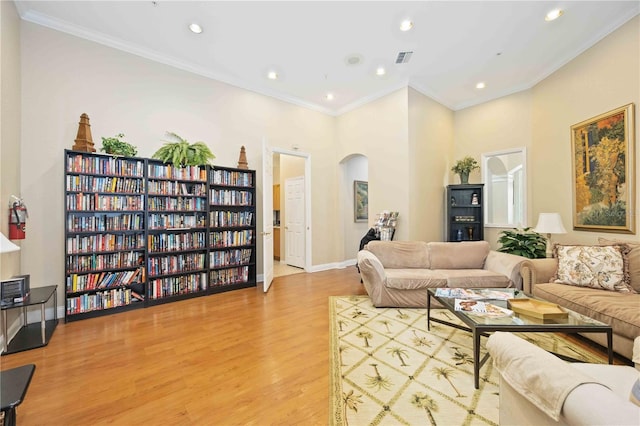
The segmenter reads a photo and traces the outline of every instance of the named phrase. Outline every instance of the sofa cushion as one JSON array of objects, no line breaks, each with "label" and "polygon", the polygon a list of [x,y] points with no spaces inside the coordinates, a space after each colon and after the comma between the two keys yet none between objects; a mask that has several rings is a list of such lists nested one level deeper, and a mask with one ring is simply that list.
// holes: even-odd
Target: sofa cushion
[{"label": "sofa cushion", "polygon": [[482,269],[439,269],[434,271],[439,273],[446,277],[448,288],[502,288],[507,287],[510,283],[509,277],[499,273]]},{"label": "sofa cushion", "polygon": [[556,244],[554,248],[554,255],[558,260],[558,268],[550,281],[552,282],[599,289],[622,292],[636,292],[628,285],[628,275],[626,261],[626,255],[629,250],[626,245],[600,246],[562,245]]},{"label": "sofa cushion", "polygon": [[534,296],[539,297],[547,301],[558,304],[569,309],[604,323],[611,325],[614,333],[633,340],[636,336],[640,336],[640,294],[621,293],[590,288],[570,286],[553,283],[535,284],[533,292]]},{"label": "sofa cushion", "polygon": [[448,278],[437,271],[426,269],[417,269],[413,268],[401,269],[393,269],[385,268],[386,278],[385,286],[389,288],[404,290],[411,290],[429,288],[446,287]]},{"label": "sofa cushion", "polygon": [[613,239],[607,239],[600,236],[598,240],[600,244],[607,245],[626,244],[630,249],[627,255],[629,278],[629,283],[634,290],[640,293],[640,242],[636,242]]},{"label": "sofa cushion", "polygon": [[428,243],[430,263],[431,263],[431,269],[482,269],[490,249],[489,243],[485,241],[477,241],[471,242],[470,241],[457,243],[445,242],[432,242]]},{"label": "sofa cushion", "polygon": [[413,268],[430,269],[429,254],[426,242],[420,241],[370,241],[365,248],[377,257],[385,268]]}]

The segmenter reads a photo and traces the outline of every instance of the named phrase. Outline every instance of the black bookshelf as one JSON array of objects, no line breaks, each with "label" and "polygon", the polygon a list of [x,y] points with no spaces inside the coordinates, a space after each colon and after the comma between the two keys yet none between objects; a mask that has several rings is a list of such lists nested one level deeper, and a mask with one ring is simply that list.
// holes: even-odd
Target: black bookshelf
[{"label": "black bookshelf", "polygon": [[251,170],[206,166],[175,167],[155,160],[65,150],[65,321],[73,321],[256,285],[256,244],[255,171]]},{"label": "black bookshelf", "polygon": [[461,184],[457,185],[448,185],[446,191],[446,235],[447,241],[480,241],[484,239],[484,219],[483,190],[484,184]]},{"label": "black bookshelf", "polygon": [[216,293],[236,289],[256,286],[256,213],[255,170],[219,167],[210,168],[209,177],[209,292]]}]

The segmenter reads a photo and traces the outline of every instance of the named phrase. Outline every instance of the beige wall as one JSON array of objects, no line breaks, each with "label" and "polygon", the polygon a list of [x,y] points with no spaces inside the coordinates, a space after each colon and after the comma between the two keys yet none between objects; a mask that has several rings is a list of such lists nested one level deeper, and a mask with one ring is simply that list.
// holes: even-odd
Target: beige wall
[{"label": "beige wall", "polygon": [[444,237],[444,193],[448,180],[449,163],[453,146],[453,112],[440,104],[410,88],[408,95],[409,113],[410,178],[410,221],[409,226],[411,239],[429,241],[442,241]]},{"label": "beige wall", "polygon": [[[636,124],[640,96],[640,17],[636,17],[538,84],[532,89],[460,111],[455,112],[455,139],[454,160],[470,154],[479,160],[481,153],[523,146],[528,149],[528,206],[527,210],[528,226],[535,227],[539,212],[560,212],[568,234],[552,236],[555,242],[594,243],[599,236],[613,236],[605,233],[577,231],[572,231],[571,142],[570,127],[574,124],[629,103],[636,103]],[[501,228],[486,228],[484,237],[494,248],[499,246],[496,241]],[[470,182],[480,182],[480,172],[471,175]],[[636,147],[638,139],[638,126],[636,126]],[[451,181],[457,183],[457,178],[451,175]],[[625,238],[639,240],[636,235]],[[638,149],[636,149],[636,164],[638,161]],[[636,200],[638,188],[636,176]]]},{"label": "beige wall", "polygon": [[[1,220],[0,231],[8,238],[8,230],[7,211],[12,195],[20,196],[20,142],[21,138],[20,125],[21,118],[20,33],[20,20],[13,2],[3,1],[0,4],[0,132],[0,194]],[[4,279],[20,273],[20,267],[21,251],[4,254],[0,254],[0,278]],[[15,240],[16,245],[22,245],[21,241]]]},{"label": "beige wall", "polygon": [[[455,123],[454,127],[455,139],[453,159],[452,163],[470,154],[480,163],[482,153],[494,152],[517,147],[526,147],[528,152],[528,167],[532,164],[531,154],[533,125],[532,108],[532,91],[524,91],[473,107],[455,112]],[[528,187],[528,206],[527,210],[528,226],[535,226],[535,220],[532,216],[531,190],[533,181],[533,173],[529,168]],[[495,248],[500,246],[496,242],[502,228],[485,228],[485,239]],[[475,170],[470,177],[470,183],[482,182],[481,170]],[[459,184],[459,178],[451,172],[449,166],[449,184]]]},{"label": "beige wall", "polygon": [[[24,243],[23,270],[31,274],[34,285],[56,283],[61,284],[64,275],[63,166],[63,149],[72,147],[80,114],[87,112],[91,119],[93,139],[99,149],[102,136],[111,136],[120,132],[126,135],[126,140],[136,145],[140,156],[151,156],[160,146],[165,131],[174,131],[192,142],[204,140],[217,157],[214,163],[227,166],[236,166],[241,145],[245,145],[249,167],[258,171],[257,198],[261,200],[263,192],[261,177],[261,143],[264,136],[272,146],[288,148],[294,143],[311,155],[313,208],[312,215],[313,265],[337,262],[335,247],[342,244],[333,236],[327,236],[326,229],[339,219],[334,204],[314,200],[333,200],[336,183],[335,173],[327,172],[336,169],[333,117],[198,76],[100,45],[26,22],[22,22],[22,64],[23,94],[22,161],[21,165],[22,193],[30,209],[29,236]],[[262,250],[258,250],[258,265],[262,264]],[[263,207],[258,200],[258,212]],[[263,227],[259,220],[258,231]]]},{"label": "beige wall", "polygon": [[[570,126],[629,103],[635,103],[636,173],[638,169],[638,145],[639,141],[638,112],[640,105],[640,17],[636,17],[540,83],[532,90],[533,94],[533,147],[530,160],[530,176],[533,185],[532,202],[533,219],[541,212],[560,212],[568,234],[554,236],[553,241],[579,243],[595,243],[598,236],[613,236],[609,234],[572,230],[573,218],[572,196],[571,145]],[[633,183],[638,201],[638,174]],[[638,240],[638,234],[624,238]],[[636,212],[636,227],[640,225]]]},{"label": "beige wall", "polygon": [[410,223],[410,185],[408,184],[410,177],[408,165],[410,157],[408,139],[408,108],[407,95],[408,89],[404,88],[337,117],[337,159],[343,159],[354,154],[362,154],[368,158],[369,200],[369,220],[371,225],[375,220],[375,215],[385,209],[400,212],[395,240],[411,240]]}]

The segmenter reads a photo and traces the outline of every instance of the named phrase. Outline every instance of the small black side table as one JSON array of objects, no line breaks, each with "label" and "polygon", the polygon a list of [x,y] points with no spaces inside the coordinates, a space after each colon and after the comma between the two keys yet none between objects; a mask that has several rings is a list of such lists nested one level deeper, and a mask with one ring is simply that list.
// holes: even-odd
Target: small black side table
[{"label": "small black side table", "polygon": [[[57,315],[57,285],[32,288],[28,297],[22,302],[1,306],[2,316],[4,327],[4,346],[2,355],[9,354],[45,346],[47,345],[58,322]],[[22,308],[23,325],[14,338],[8,341],[7,310]],[[41,320],[39,323],[27,324],[27,306],[41,305]],[[50,320],[46,320],[45,313],[45,304],[53,297],[54,318]]]},{"label": "small black side table", "polygon": [[16,407],[21,404],[24,399],[36,367],[33,363],[4,371],[0,371],[0,410],[5,414],[4,423],[5,426],[16,426]]}]

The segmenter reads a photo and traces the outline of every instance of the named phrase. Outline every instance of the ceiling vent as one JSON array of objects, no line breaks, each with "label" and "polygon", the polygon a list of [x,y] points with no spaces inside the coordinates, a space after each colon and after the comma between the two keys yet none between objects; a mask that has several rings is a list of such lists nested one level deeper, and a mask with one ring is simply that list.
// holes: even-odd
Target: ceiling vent
[{"label": "ceiling vent", "polygon": [[397,64],[401,64],[408,63],[413,53],[413,51],[407,51],[403,52],[399,52],[395,62]]}]

